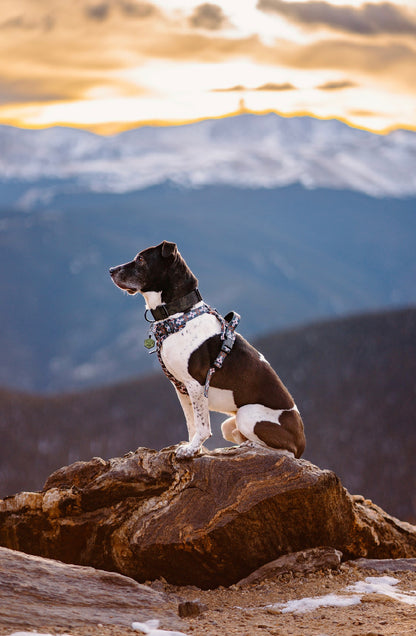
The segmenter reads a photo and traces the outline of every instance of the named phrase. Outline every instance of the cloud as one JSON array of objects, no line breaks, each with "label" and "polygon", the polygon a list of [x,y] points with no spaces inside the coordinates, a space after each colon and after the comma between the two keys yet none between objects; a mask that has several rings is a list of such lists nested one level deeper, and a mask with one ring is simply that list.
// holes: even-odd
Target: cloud
[{"label": "cloud", "polygon": [[101,0],[103,1],[87,4],[85,7],[85,14],[87,18],[100,22],[107,20],[110,16],[112,9],[116,9],[126,16],[137,18],[147,18],[156,14],[158,9],[151,3],[132,0]]},{"label": "cloud", "polygon": [[297,88],[292,84],[287,82],[285,83],[280,84],[272,83],[267,83],[256,88],[255,90],[258,91],[281,91],[294,90]]},{"label": "cloud", "polygon": [[340,81],[334,80],[336,81],[330,81],[316,87],[318,88],[316,89],[329,91],[334,90],[341,90],[343,89],[357,87],[357,83],[353,82],[349,80],[338,80]]},{"label": "cloud", "polygon": [[252,88],[241,85],[236,85],[231,87],[215,89],[212,89],[212,92],[232,92],[255,91],[278,91],[295,90],[296,88],[295,86],[289,83],[278,84],[274,83],[267,83],[260,86]]},{"label": "cloud", "polygon": [[221,7],[215,4],[205,3],[196,7],[193,13],[189,19],[191,26],[198,28],[209,30],[218,30],[228,25],[228,21]]},{"label": "cloud", "polygon": [[31,18],[21,14],[8,19],[1,23],[0,24],[0,30],[11,30],[34,31],[41,31],[46,32],[51,30],[54,28],[55,22],[54,18],[48,14],[39,18]]},{"label": "cloud", "polygon": [[2,0],[6,3],[3,14],[4,19],[0,26],[0,59],[8,61],[0,65],[0,100],[3,104],[40,103],[88,99],[93,94],[101,94],[106,97],[139,96],[150,92],[136,81],[126,80],[122,74],[125,69],[147,60],[149,56],[141,51],[141,46],[146,47],[164,37],[168,28],[162,14],[152,3],[133,0],[107,0],[103,1],[81,0],[71,3],[66,3],[59,0],[49,0],[42,3],[47,12],[43,15],[31,0],[20,0],[17,9],[14,0]]},{"label": "cloud", "polygon": [[355,117],[371,117],[380,116],[380,114],[373,111],[371,111],[363,109],[352,109],[348,111],[350,115],[354,116]]},{"label": "cloud", "polygon": [[245,87],[246,86],[240,85],[235,85],[235,86],[224,88],[212,89],[212,92],[240,92],[250,90]]},{"label": "cloud", "polygon": [[92,5],[88,5],[85,9],[86,16],[91,19],[99,21],[103,21],[107,19],[109,15],[110,11],[110,2],[101,2]]},{"label": "cloud", "polygon": [[304,69],[334,69],[370,75],[374,78],[384,76],[394,81],[401,80],[414,85],[414,70],[416,66],[416,51],[405,44],[393,43],[380,41],[376,44],[334,39],[320,41],[303,47],[294,47],[290,50],[282,52],[282,59],[289,65]]},{"label": "cloud", "polygon": [[[409,95],[416,92],[414,77],[416,65],[416,51],[405,38],[399,40],[380,35],[367,41],[345,36],[322,37],[302,44],[285,39],[264,41],[256,34],[221,31],[227,19],[219,5],[201,4],[192,11],[169,12],[153,3],[135,0],[77,0],[73,3],[51,0],[44,3],[44,16],[32,0],[20,0],[17,8],[15,0],[4,0],[7,10],[2,13],[0,45],[0,58],[7,62],[0,66],[0,100],[4,103],[19,103],[82,100],[102,96],[106,97],[150,95],[151,89],[141,84],[140,69],[150,63],[180,69],[182,63],[196,65],[200,63],[217,64],[245,60],[251,65],[275,67],[277,73],[268,75],[235,76],[234,83],[229,79],[230,86],[216,91],[240,93],[258,91],[256,99],[270,91],[296,91],[296,86],[290,83],[269,82],[259,85],[264,77],[288,77],[297,84],[296,70],[330,71],[335,78],[344,76],[362,83],[370,77],[372,85],[387,86],[388,90],[405,89]],[[322,91],[352,87],[352,83],[329,82],[319,87]],[[210,23],[202,21],[208,17],[207,6],[218,8]],[[293,77],[279,74],[281,68],[294,69]],[[190,17],[196,21],[190,29]],[[304,4],[296,1],[292,5]]]},{"label": "cloud", "polygon": [[41,75],[36,74],[32,77],[20,78],[0,76],[0,103],[28,103],[32,102],[41,103],[55,102],[67,99],[72,99],[78,95],[82,95],[91,88],[91,78],[82,80],[76,77],[68,77],[64,78],[55,77],[50,81]]},{"label": "cloud", "polygon": [[147,18],[151,16],[156,16],[157,10],[154,5],[147,2],[135,2],[131,0],[119,0],[119,6],[122,12],[127,16],[138,18]]},{"label": "cloud", "polygon": [[150,35],[136,45],[143,55],[147,57],[172,61],[180,60],[193,62],[220,63],[234,58],[243,57],[247,59],[258,60],[276,61],[276,49],[265,46],[257,35],[251,35],[246,37],[236,38],[223,37],[215,35],[208,35],[202,32],[185,32],[178,30],[167,29],[157,35]]},{"label": "cloud", "polygon": [[288,2],[281,0],[258,0],[257,8],[265,12],[279,14],[296,23],[307,26],[320,27],[327,27],[334,30],[357,34],[368,35],[381,34],[416,35],[416,15],[412,14],[403,7],[388,2],[376,3],[366,3],[359,7],[344,5],[334,5],[324,1],[298,2],[300,1]]},{"label": "cloud", "polygon": [[76,70],[69,69],[63,74],[52,72],[46,74],[38,70],[33,72],[32,77],[13,77],[0,73],[0,104],[27,104],[31,103],[42,104],[81,100],[95,91],[101,92],[103,96],[134,97],[146,94],[147,90],[135,84],[113,77],[108,77],[104,74],[90,70],[83,76]]}]

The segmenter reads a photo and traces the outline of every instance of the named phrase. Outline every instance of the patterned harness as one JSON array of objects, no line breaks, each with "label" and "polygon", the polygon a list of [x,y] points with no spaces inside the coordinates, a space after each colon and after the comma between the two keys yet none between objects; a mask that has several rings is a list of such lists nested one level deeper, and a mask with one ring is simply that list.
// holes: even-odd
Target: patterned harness
[{"label": "patterned harness", "polygon": [[236,337],[235,329],[240,321],[240,315],[235,312],[231,312],[224,317],[221,316],[218,311],[204,303],[200,306],[185,312],[176,318],[172,318],[152,323],[150,330],[156,341],[156,350],[160,363],[165,374],[181,394],[189,395],[185,385],[174,377],[168,370],[162,359],[161,352],[161,348],[164,341],[169,335],[181,331],[186,325],[190,321],[203,314],[207,313],[215,316],[221,325],[221,335],[222,345],[219,353],[214,362],[212,367],[208,370],[205,382],[204,393],[206,398],[208,395],[209,385],[212,377],[216,370],[221,368],[226,357],[233,347]]}]

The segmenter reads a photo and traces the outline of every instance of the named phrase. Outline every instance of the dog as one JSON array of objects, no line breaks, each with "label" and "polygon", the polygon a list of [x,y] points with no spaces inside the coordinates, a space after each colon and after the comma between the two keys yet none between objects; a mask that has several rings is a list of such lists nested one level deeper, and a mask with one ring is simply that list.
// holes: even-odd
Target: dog
[{"label": "dog", "polygon": [[[138,253],[132,261],[109,269],[111,278],[118,287],[131,295],[142,294],[146,303],[146,314],[149,310],[155,319],[150,332],[158,339],[158,355],[164,371],[174,385],[185,416],[188,432],[188,442],[179,445],[176,451],[177,458],[189,458],[198,453],[202,445],[211,435],[209,410],[229,415],[221,427],[223,437],[236,445],[247,441],[291,453],[298,459],[305,449],[304,427],[300,414],[290,393],[265,358],[239,334],[234,332],[230,323],[204,303],[198,289],[198,280],[187,265],[173,242],[164,241]],[[156,343],[150,338],[145,343],[148,347]]]}]

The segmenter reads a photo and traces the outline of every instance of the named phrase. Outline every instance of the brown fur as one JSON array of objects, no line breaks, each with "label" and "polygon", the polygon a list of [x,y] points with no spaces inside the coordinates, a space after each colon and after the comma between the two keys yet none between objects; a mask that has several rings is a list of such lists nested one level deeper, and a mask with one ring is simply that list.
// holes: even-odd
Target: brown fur
[{"label": "brown fur", "polygon": [[261,421],[256,423],[253,430],[256,435],[267,445],[274,448],[286,448],[294,453],[297,459],[301,456],[305,448],[305,443],[303,423],[298,411],[285,411],[279,416],[280,427],[273,422]]},{"label": "brown fur", "polygon": [[[236,340],[233,349],[225,359],[223,367],[215,372],[210,383],[213,387],[232,390],[237,408],[247,404],[259,403],[271,409],[291,409],[294,405],[294,400],[273,369],[268,363],[260,359],[258,351],[247,342],[241,335],[237,334]],[[206,341],[191,354],[188,365],[189,373],[203,386],[207,372],[212,365],[221,347],[221,341],[220,336],[214,336]]]}]

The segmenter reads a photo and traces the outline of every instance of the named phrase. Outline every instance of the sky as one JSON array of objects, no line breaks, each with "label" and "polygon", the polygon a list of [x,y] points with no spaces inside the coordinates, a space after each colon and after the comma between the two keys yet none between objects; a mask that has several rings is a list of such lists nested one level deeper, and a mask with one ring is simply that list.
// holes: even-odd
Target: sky
[{"label": "sky", "polygon": [[416,130],[416,0],[226,0],[206,3],[190,0],[0,0],[0,123],[28,127],[41,127],[62,124],[108,133],[147,123],[167,125],[244,112],[275,112],[287,116],[308,114],[321,118],[338,118],[354,126],[380,132],[402,127]]}]

